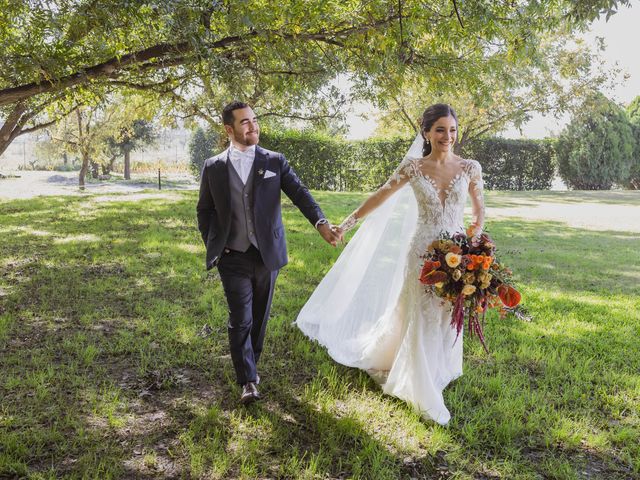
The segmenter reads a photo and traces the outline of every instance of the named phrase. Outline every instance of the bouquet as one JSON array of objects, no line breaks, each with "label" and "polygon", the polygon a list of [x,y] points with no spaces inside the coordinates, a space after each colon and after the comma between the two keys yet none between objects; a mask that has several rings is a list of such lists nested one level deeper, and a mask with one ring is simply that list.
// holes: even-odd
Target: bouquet
[{"label": "bouquet", "polygon": [[520,303],[521,295],[511,284],[512,271],[495,257],[496,245],[486,233],[471,237],[472,229],[467,234],[459,233],[451,235],[445,232],[430,244],[424,257],[424,262],[419,279],[429,290],[453,305],[451,325],[457,332],[456,341],[463,328],[466,318],[468,322],[468,330],[471,335],[476,334],[486,352],[488,352],[479,318],[482,314],[482,324],[488,308],[500,308],[501,316],[514,309]]}]

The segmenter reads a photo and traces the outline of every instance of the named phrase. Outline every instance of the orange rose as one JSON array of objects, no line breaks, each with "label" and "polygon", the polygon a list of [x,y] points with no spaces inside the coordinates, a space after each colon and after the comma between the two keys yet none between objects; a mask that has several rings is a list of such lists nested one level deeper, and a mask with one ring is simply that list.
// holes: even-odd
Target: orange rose
[{"label": "orange rose", "polygon": [[487,256],[483,258],[482,269],[485,270],[489,270],[490,267],[493,261],[493,258],[488,256]]},{"label": "orange rose", "polygon": [[466,229],[466,233],[468,237],[473,237],[475,234],[478,228],[478,226],[474,224],[472,224]]}]

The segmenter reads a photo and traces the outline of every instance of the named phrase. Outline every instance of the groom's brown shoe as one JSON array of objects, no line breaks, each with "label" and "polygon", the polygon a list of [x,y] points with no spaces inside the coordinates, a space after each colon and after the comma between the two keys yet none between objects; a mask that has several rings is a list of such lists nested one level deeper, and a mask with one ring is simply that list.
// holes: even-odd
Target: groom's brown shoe
[{"label": "groom's brown shoe", "polygon": [[240,400],[241,403],[246,405],[260,399],[260,395],[254,382],[247,382],[243,387],[243,388]]}]

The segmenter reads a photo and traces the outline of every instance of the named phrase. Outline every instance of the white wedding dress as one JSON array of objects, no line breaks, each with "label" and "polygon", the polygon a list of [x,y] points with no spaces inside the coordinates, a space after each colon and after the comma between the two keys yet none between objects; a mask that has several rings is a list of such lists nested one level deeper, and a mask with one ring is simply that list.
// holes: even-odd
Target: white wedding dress
[{"label": "white wedding dress", "polygon": [[424,254],[429,244],[443,232],[462,232],[464,209],[469,195],[473,196],[474,211],[483,208],[483,187],[480,164],[473,160],[462,160],[460,174],[454,177],[445,191],[441,193],[432,179],[422,174],[418,167],[419,159],[406,156],[386,186],[406,175],[409,183],[386,201],[378,210],[383,210],[378,217],[375,210],[365,221],[299,314],[296,323],[307,336],[320,342],[337,362],[366,370],[381,386],[384,392],[402,399],[415,407],[426,418],[445,425],[451,419],[441,391],[462,373],[462,334],[456,340],[456,331],[450,326],[452,306],[425,290],[419,279]]}]

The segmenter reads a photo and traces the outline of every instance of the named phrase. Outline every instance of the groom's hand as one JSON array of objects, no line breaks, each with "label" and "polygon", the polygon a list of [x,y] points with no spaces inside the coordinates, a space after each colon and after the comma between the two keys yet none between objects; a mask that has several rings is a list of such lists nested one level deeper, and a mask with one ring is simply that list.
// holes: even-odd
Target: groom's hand
[{"label": "groom's hand", "polygon": [[335,231],[333,227],[328,223],[318,225],[317,229],[320,234],[325,241],[335,247],[337,243],[341,241],[341,235]]},{"label": "groom's hand", "polygon": [[338,235],[340,243],[344,243],[344,230],[339,226],[335,225],[331,225],[331,229],[334,233],[334,234]]}]

